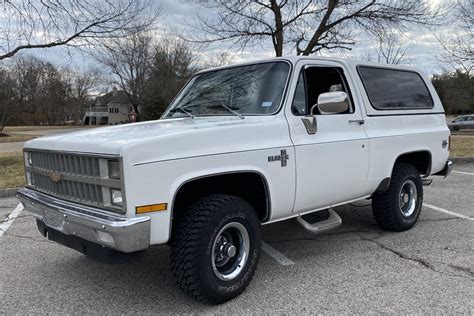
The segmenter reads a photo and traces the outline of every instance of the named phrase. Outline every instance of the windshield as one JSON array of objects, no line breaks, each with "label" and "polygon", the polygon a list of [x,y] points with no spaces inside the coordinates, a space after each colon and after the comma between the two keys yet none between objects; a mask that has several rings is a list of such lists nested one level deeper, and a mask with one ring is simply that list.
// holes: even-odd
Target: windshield
[{"label": "windshield", "polygon": [[288,76],[289,66],[286,62],[273,62],[235,67],[203,73],[195,76],[191,80],[171,105],[164,117],[168,118],[175,117],[221,115],[254,115],[271,114],[276,112],[280,104]]}]

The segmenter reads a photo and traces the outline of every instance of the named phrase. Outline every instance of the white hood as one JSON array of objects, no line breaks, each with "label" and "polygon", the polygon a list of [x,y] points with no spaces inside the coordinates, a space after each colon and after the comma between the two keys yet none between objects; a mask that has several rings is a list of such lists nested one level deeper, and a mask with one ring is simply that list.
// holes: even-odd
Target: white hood
[{"label": "white hood", "polygon": [[[238,117],[226,116],[218,117],[207,117],[168,119],[122,125],[86,129],[79,131],[41,137],[25,143],[25,148],[50,150],[70,152],[80,152],[117,155],[121,155],[124,149],[128,153],[134,151],[137,160],[155,159],[158,151],[163,159],[167,159],[192,155],[219,153],[232,151],[262,148],[264,142],[266,147],[270,145],[280,146],[269,140],[274,137],[277,130],[275,124],[281,126],[282,119],[277,116],[253,116],[242,119]],[[142,153],[138,158],[137,150]],[[149,150],[141,150],[145,148]]]}]

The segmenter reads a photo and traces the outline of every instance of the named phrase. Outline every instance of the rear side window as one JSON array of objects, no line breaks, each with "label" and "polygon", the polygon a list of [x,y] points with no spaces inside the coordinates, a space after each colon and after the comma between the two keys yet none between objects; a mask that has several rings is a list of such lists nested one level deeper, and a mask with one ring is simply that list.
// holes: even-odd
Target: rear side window
[{"label": "rear side window", "polygon": [[427,87],[419,74],[415,72],[389,69],[362,66],[358,66],[358,71],[370,101],[373,107],[379,110],[416,109],[433,108],[433,101]]}]

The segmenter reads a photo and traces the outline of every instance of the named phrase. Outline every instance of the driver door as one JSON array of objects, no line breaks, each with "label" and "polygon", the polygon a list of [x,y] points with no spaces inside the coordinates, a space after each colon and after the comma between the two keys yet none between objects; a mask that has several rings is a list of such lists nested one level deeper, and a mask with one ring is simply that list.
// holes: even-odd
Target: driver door
[{"label": "driver door", "polygon": [[[351,92],[356,90],[346,76],[342,65],[335,63],[328,65],[300,65],[297,82],[292,85],[294,93],[292,101],[290,96],[291,105],[286,107],[286,114],[289,125],[291,138],[295,147],[296,171],[296,192],[294,208],[294,212],[303,212],[346,202],[361,197],[364,193],[368,173],[369,161],[369,144],[364,126],[359,97],[355,97]],[[342,91],[348,94],[349,109],[343,113],[333,114],[326,114],[316,113],[312,116],[309,112],[320,94],[328,91]]]}]

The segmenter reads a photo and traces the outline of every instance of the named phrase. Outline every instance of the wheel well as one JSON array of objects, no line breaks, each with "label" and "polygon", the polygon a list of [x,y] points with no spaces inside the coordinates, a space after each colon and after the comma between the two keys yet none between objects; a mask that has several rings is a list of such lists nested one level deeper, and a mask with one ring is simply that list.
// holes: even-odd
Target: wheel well
[{"label": "wheel well", "polygon": [[401,162],[408,163],[412,165],[417,168],[418,172],[422,175],[428,176],[430,172],[431,168],[431,153],[428,151],[419,151],[415,152],[406,153],[401,155],[396,159],[395,164]]},{"label": "wheel well", "polygon": [[255,210],[261,222],[268,220],[270,215],[270,200],[267,183],[263,175],[255,172],[241,172],[237,173],[232,173],[206,176],[191,180],[183,184],[178,190],[175,196],[173,206],[173,226],[176,221],[174,219],[178,218],[188,206],[198,199],[209,194],[227,194],[240,197],[247,201]]}]

